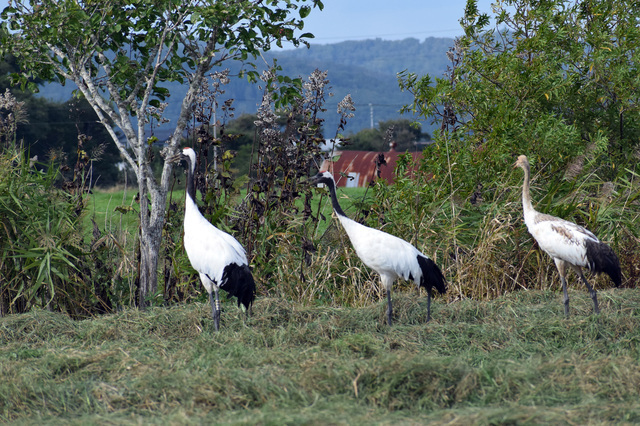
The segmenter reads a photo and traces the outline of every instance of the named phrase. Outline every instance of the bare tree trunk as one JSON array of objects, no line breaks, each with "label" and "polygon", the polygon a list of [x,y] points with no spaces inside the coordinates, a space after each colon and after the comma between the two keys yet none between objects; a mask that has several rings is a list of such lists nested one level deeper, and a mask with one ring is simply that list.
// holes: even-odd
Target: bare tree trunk
[{"label": "bare tree trunk", "polygon": [[162,241],[162,234],[165,216],[166,191],[160,188],[152,198],[152,202],[151,209],[148,214],[146,225],[141,228],[141,265],[140,288],[140,307],[144,308],[146,305],[145,297],[156,293],[158,289],[158,264],[160,249]]},{"label": "bare tree trunk", "polygon": [[140,266],[139,289],[139,307],[143,309],[147,306],[147,298],[158,291],[158,262],[165,216],[165,209],[167,189],[158,183],[155,179],[148,164],[149,158],[141,152],[137,158],[145,158],[139,169],[140,219]]},{"label": "bare tree trunk", "polygon": [[150,232],[143,229],[141,235],[141,244],[140,271],[139,307],[143,309],[147,306],[147,296],[155,294],[157,291],[158,280],[157,282],[157,273],[159,245],[158,239],[154,234],[154,232]]}]

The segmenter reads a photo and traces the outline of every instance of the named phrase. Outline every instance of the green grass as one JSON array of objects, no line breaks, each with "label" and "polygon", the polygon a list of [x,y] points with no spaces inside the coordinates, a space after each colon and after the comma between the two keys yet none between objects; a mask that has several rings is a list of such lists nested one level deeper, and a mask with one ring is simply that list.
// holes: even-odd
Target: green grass
[{"label": "green grass", "polygon": [[135,235],[137,225],[139,221],[139,204],[133,200],[137,193],[137,188],[122,189],[111,189],[107,190],[97,188],[93,190],[88,199],[85,216],[85,228],[91,231],[92,227],[90,220],[93,219],[101,230],[106,230],[111,232],[127,230]]},{"label": "green grass", "polygon": [[396,325],[385,326],[385,304],[383,299],[363,308],[306,307],[275,299],[258,299],[248,323],[232,301],[223,302],[222,331],[214,333],[208,304],[198,304],[124,312],[76,322],[61,314],[39,310],[0,319],[0,420],[20,424],[191,424],[214,423],[255,424],[378,424],[441,423],[466,424],[579,424],[640,422],[640,328],[640,294],[633,289],[600,291],[601,315],[591,315],[592,305],[586,291],[571,291],[571,318],[564,319],[560,292],[519,291],[486,303],[466,300],[445,304],[440,297],[432,305],[433,322],[425,323],[426,299],[411,292],[394,294]]},{"label": "green grass", "polygon": [[[93,218],[101,230],[107,230],[111,232],[122,231],[127,231],[132,235],[136,235],[136,229],[139,219],[139,204],[133,200],[137,192],[137,188],[121,189],[102,189],[96,188],[89,196],[85,217],[85,227],[89,236],[92,226],[90,220]],[[347,214],[354,218],[357,214],[353,202],[361,202],[366,192],[366,188],[339,188],[338,195],[341,205]],[[313,212],[317,211],[318,203],[322,202],[322,213],[328,221],[321,221],[318,227],[318,234],[322,234],[330,222],[331,218],[331,203],[327,196],[321,197],[317,195],[313,201]],[[184,190],[176,190],[173,194],[173,200],[182,203],[184,199]],[[366,193],[370,196],[371,192]]]}]

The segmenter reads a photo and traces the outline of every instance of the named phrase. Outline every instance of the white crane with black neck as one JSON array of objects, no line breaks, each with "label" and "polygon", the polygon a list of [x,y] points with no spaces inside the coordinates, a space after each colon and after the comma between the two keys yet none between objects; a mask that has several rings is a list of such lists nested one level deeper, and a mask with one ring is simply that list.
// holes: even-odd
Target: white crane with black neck
[{"label": "white crane with black neck", "polygon": [[202,215],[197,206],[195,194],[194,175],[196,163],[196,154],[194,150],[187,147],[179,154],[173,157],[171,161],[185,160],[187,165],[187,188],[184,223],[184,246],[191,264],[199,274],[202,283],[208,293],[213,318],[216,330],[220,327],[220,312],[219,289],[223,289],[228,293],[237,298],[239,307],[241,302],[246,309],[247,316],[249,316],[251,306],[255,298],[256,286],[249,266],[244,248],[233,236],[215,227]]},{"label": "white crane with black neck", "polygon": [[337,201],[335,180],[329,171],[321,171],[311,181],[316,184],[322,183],[328,187],[334,212],[345,230],[358,256],[364,264],[371,268],[379,274],[387,296],[387,316],[388,324],[392,326],[392,303],[391,294],[394,281],[400,277],[406,280],[412,280],[419,286],[426,288],[428,296],[427,303],[427,323],[431,318],[430,310],[433,287],[435,287],[441,295],[446,292],[446,281],[440,269],[432,260],[406,241],[382,231],[368,227],[348,218]]},{"label": "white crane with black neck", "polygon": [[537,242],[541,249],[547,253],[553,258],[561,280],[563,290],[565,315],[569,316],[569,299],[567,291],[566,272],[568,267],[573,269],[586,286],[592,299],[595,313],[599,313],[599,309],[596,292],[586,279],[582,271],[583,266],[595,273],[603,272],[609,275],[617,288],[621,285],[621,271],[618,257],[608,245],[599,241],[593,233],[583,227],[568,221],[536,211],[532,204],[530,193],[530,166],[526,155],[520,155],[513,167],[521,167],[524,172],[522,199],[525,223],[529,232]]}]

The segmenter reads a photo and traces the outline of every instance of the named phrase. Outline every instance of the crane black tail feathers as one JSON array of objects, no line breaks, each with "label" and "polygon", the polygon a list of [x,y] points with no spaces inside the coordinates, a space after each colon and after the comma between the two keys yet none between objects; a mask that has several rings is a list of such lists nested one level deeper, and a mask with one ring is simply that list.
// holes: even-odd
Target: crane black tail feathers
[{"label": "crane black tail feathers", "polygon": [[588,240],[586,243],[586,251],[589,270],[595,273],[603,272],[610,276],[616,287],[620,286],[622,281],[620,264],[618,258],[611,248],[606,244],[600,242]]},{"label": "crane black tail feathers", "polygon": [[419,286],[425,287],[429,292],[434,286],[440,294],[446,294],[446,280],[440,268],[430,259],[419,254],[417,257],[418,263],[422,271],[422,278]]},{"label": "crane black tail feathers", "polygon": [[242,303],[248,311],[255,298],[256,289],[255,282],[252,275],[251,270],[247,264],[241,265],[233,263],[226,266],[223,272],[221,288],[238,299],[238,306]]}]

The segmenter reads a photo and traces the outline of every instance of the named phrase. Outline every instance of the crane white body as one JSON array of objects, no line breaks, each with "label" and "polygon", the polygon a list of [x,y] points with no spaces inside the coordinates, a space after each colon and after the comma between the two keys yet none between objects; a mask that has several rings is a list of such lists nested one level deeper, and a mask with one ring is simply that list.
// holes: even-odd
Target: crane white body
[{"label": "crane white body", "polygon": [[422,276],[422,271],[416,260],[417,256],[426,256],[408,242],[385,232],[361,224],[347,217],[337,214],[338,219],[345,230],[353,246],[356,253],[365,265],[376,271],[380,276],[386,291],[391,291],[393,283],[396,279],[401,277],[405,280],[415,280],[419,283]]},{"label": "crane white body", "polygon": [[536,211],[533,207],[530,195],[530,168],[527,156],[521,155],[513,167],[521,167],[525,173],[522,198],[524,217],[524,221],[529,232],[537,242],[540,248],[552,257],[558,270],[563,288],[565,315],[569,315],[569,300],[567,291],[566,274],[567,267],[573,269],[586,286],[591,296],[594,306],[594,312],[599,313],[597,294],[584,276],[581,268],[585,267],[596,273],[605,272],[610,276],[616,286],[621,285],[621,272],[618,258],[609,246],[599,241],[593,233],[583,227],[569,221]]},{"label": "crane white body", "polygon": [[541,249],[547,253],[554,259],[560,259],[572,265],[583,267],[589,267],[586,249],[586,245],[587,241],[598,243],[599,241],[595,235],[586,229],[573,223],[553,216],[525,211],[524,217],[527,228],[530,233],[538,243]]},{"label": "crane white body", "polygon": [[184,247],[191,264],[199,274],[204,287],[210,293],[214,291],[213,286],[220,286],[223,281],[224,268],[230,264],[244,265],[248,264],[245,250],[234,237],[212,225],[200,212],[197,206],[190,196],[187,196],[185,206],[184,235]]},{"label": "crane white body", "polygon": [[337,201],[335,182],[330,172],[326,171],[318,173],[314,178],[314,182],[327,185],[330,191],[333,209],[346,232],[358,256],[364,264],[378,273],[387,295],[388,309],[387,313],[388,325],[392,325],[392,306],[391,293],[393,284],[397,278],[414,281],[418,285],[426,288],[428,293],[427,314],[427,321],[430,321],[430,306],[433,286],[443,295],[446,291],[446,282],[441,271],[435,263],[411,244],[406,241],[385,232],[365,226],[347,217]]}]

